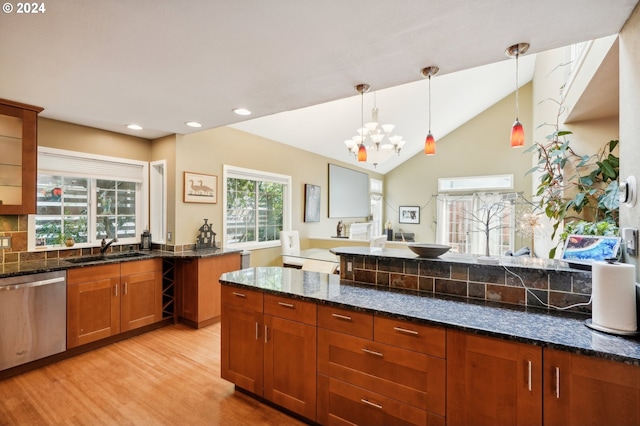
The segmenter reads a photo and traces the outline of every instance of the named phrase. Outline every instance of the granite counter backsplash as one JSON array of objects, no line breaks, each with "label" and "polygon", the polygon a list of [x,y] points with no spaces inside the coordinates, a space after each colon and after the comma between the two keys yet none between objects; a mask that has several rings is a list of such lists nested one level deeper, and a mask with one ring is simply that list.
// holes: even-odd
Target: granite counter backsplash
[{"label": "granite counter backsplash", "polygon": [[519,305],[505,305],[479,300],[441,296],[437,294],[365,285],[359,285],[340,279],[337,275],[303,271],[291,268],[269,267],[259,267],[224,273],[220,279],[223,284],[251,288],[270,293],[284,294],[290,297],[375,313],[427,324],[440,326],[552,348],[640,365],[640,341],[636,338],[614,336],[590,329],[584,323],[590,316],[583,314],[555,312]]}]

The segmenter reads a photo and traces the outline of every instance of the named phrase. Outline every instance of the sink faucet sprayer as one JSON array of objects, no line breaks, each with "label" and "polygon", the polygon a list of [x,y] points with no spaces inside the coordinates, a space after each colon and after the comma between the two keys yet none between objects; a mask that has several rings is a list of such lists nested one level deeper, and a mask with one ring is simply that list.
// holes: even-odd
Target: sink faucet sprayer
[{"label": "sink faucet sprayer", "polygon": [[106,251],[113,243],[118,241],[117,236],[110,241],[108,242],[103,238],[101,242],[101,248],[100,252],[101,254],[105,254]]}]

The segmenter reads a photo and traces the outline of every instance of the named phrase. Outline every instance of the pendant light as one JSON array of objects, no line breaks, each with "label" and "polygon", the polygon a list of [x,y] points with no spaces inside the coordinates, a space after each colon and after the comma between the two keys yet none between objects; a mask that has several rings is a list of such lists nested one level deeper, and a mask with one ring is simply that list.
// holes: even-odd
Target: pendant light
[{"label": "pendant light", "polygon": [[428,78],[428,134],[425,141],[424,151],[425,155],[435,155],[435,139],[431,132],[431,77],[436,75],[440,69],[436,66],[431,66],[422,69],[421,74],[424,78]]},{"label": "pendant light", "polygon": [[360,133],[360,143],[358,147],[357,158],[359,162],[367,162],[367,151],[364,142],[366,136],[365,132],[364,121],[364,93],[368,92],[371,87],[367,84],[360,84],[355,86],[356,90],[361,94],[361,127],[359,131]]},{"label": "pendant light", "polygon": [[506,55],[510,57],[515,57],[516,63],[516,119],[512,127],[511,134],[511,148],[523,147],[524,143],[524,130],[522,125],[519,121],[519,109],[518,105],[519,101],[518,72],[518,59],[520,54],[524,54],[528,49],[530,45],[527,43],[519,43],[508,47],[505,51]]}]

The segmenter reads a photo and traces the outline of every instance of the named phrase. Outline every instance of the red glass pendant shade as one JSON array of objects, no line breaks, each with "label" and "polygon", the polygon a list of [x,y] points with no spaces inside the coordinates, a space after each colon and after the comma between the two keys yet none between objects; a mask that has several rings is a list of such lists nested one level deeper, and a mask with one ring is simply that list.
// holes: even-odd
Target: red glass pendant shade
[{"label": "red glass pendant shade", "polygon": [[359,146],[358,153],[357,157],[359,162],[366,162],[367,160],[367,153],[366,148],[364,144],[360,144]]},{"label": "red glass pendant shade", "polygon": [[424,154],[427,155],[434,155],[435,153],[435,140],[431,132],[429,132],[427,136],[425,141]]},{"label": "red glass pendant shade", "polygon": [[511,147],[513,148],[522,147],[524,144],[524,132],[522,124],[516,119],[512,127],[511,134]]}]

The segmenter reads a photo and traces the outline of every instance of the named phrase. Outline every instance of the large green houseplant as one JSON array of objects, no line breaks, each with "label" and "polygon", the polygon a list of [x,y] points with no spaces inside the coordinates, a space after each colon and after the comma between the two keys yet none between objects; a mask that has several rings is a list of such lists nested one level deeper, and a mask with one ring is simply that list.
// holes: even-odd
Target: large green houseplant
[{"label": "large green houseplant", "polygon": [[[549,135],[545,143],[535,143],[526,151],[537,153],[538,164],[527,173],[540,172],[540,178],[536,193],[538,206],[552,222],[553,231],[551,236],[552,240],[558,231],[560,224],[567,224],[567,231],[575,233],[584,233],[596,235],[615,234],[618,228],[618,199],[619,157],[612,153],[618,144],[618,140],[608,141],[596,154],[578,154],[572,147],[568,138],[573,132],[557,130],[556,124],[556,131]],[[556,246],[549,253],[550,258],[555,258]],[[564,231],[560,237],[560,244],[568,233]]]}]

